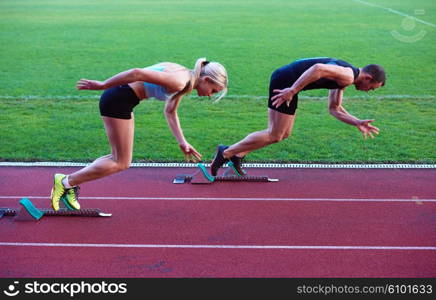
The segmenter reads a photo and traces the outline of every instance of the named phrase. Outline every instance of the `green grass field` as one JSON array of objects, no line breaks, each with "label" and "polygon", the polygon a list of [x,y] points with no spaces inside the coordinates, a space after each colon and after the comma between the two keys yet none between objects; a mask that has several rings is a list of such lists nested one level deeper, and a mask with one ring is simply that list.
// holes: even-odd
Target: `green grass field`
[{"label": "green grass field", "polygon": [[[218,143],[234,143],[252,131],[264,129],[267,122],[266,101],[269,76],[273,70],[298,58],[320,56],[330,56],[344,59],[357,66],[373,63],[383,64],[388,73],[387,86],[368,94],[356,91],[351,86],[346,92],[344,106],[351,113],[362,119],[374,118],[382,133],[375,139],[363,140],[357,129],[336,120],[327,113],[327,101],[318,99],[327,95],[327,90],[304,92],[301,96],[297,119],[292,137],[282,142],[252,153],[247,161],[302,162],[401,162],[436,163],[435,139],[436,89],[434,82],[436,59],[436,2],[432,0],[405,1],[369,0],[364,2],[386,7],[423,20],[425,24],[381,8],[351,0],[266,1],[240,0],[200,1],[121,1],[3,0],[0,4],[0,161],[90,161],[109,152],[109,148],[98,112],[98,91],[76,91],[75,84],[80,77],[101,80],[132,67],[143,67],[162,61],[174,61],[192,68],[196,58],[203,57],[221,62],[228,70],[230,82],[229,95],[217,104],[194,97],[186,97],[180,106],[179,113],[186,138],[203,154],[206,161],[210,160]],[[182,161],[183,156],[169,130],[162,113],[163,102],[143,101],[136,109],[135,161]]]}]

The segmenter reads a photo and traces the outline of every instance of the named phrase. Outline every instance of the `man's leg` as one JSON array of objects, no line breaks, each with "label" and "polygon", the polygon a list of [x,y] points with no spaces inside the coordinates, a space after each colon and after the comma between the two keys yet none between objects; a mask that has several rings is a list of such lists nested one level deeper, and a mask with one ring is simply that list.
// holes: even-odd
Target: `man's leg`
[{"label": "man's leg", "polygon": [[223,145],[218,146],[217,152],[211,166],[211,175],[216,176],[219,168],[227,161],[231,159],[237,172],[241,175],[245,174],[243,170],[241,161],[244,156],[253,151],[271,144],[276,143],[288,137],[292,130],[295,118],[295,115],[284,114],[269,108],[268,110],[269,118],[269,122],[268,129],[251,133],[239,142],[228,147]]},{"label": "man's leg", "polygon": [[268,129],[261,131],[251,133],[239,142],[230,146],[225,150],[223,152],[224,158],[228,159],[233,156],[243,157],[252,151],[259,149],[271,144],[279,142],[288,137],[292,130],[295,118],[295,115],[290,115],[278,112],[269,108],[268,110],[269,116],[269,122]]}]

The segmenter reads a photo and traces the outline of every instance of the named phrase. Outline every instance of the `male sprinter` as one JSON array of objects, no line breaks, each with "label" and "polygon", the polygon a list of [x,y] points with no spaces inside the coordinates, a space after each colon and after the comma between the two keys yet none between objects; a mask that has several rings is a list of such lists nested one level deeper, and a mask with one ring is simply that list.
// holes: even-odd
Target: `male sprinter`
[{"label": "male sprinter", "polygon": [[296,61],[280,68],[273,72],[270,82],[268,107],[269,121],[268,129],[252,133],[237,143],[231,146],[219,145],[214,159],[211,165],[211,175],[216,176],[219,168],[230,159],[234,165],[235,171],[241,175],[245,175],[242,166],[242,158],[252,151],[283,140],[291,134],[295,118],[298,100],[298,93],[303,90],[320,89],[329,89],[329,110],[332,115],[342,122],[355,126],[360,130],[365,138],[369,137],[373,138],[373,133],[378,134],[380,129],[370,124],[373,120],[361,120],[348,113],[342,106],[342,99],[345,88],[353,84],[357,90],[368,91],[384,86],[386,78],[384,69],[379,65],[371,64],[361,68],[357,68],[347,62],[332,58],[309,58]]}]

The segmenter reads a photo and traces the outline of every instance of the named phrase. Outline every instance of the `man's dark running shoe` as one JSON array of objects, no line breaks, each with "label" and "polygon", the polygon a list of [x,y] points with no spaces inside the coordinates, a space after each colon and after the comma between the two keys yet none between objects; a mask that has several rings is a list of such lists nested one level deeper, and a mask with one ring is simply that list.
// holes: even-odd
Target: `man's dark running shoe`
[{"label": "man's dark running shoe", "polygon": [[214,176],[216,176],[220,167],[229,160],[223,157],[223,151],[229,147],[224,145],[220,145],[217,147],[217,151],[215,156],[211,164],[211,174]]},{"label": "man's dark running shoe", "polygon": [[233,164],[233,166],[231,166],[236,173],[238,173],[239,176],[245,176],[246,174],[246,173],[242,168],[242,161],[244,157],[232,156],[230,159]]}]

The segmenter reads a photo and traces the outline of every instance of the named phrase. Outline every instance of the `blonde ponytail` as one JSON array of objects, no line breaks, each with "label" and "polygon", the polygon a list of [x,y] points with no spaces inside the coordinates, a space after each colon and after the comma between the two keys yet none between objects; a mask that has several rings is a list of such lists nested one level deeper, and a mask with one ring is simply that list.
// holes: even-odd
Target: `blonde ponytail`
[{"label": "blonde ponytail", "polygon": [[195,85],[196,85],[202,74],[202,69],[203,67],[207,62],[206,58],[198,58],[196,62],[194,68],[191,72],[192,72],[192,77],[190,81],[189,93],[190,92],[193,90],[193,89]]},{"label": "blonde ponytail", "polygon": [[225,68],[220,63],[216,62],[208,62],[204,67],[200,76],[208,76],[213,82],[222,87],[222,91],[215,97],[214,102],[218,101],[225,96],[227,92],[228,80],[227,72]]},{"label": "blonde ponytail", "polygon": [[227,73],[225,69],[222,65],[217,62],[209,62],[204,58],[199,58],[196,62],[193,70],[191,70],[191,79],[183,90],[178,93],[178,95],[184,95],[190,93],[194,88],[197,84],[199,80],[202,76],[208,76],[213,81],[217,84],[223,87],[223,89],[220,93],[215,99],[214,102],[219,101],[227,92],[228,81],[227,77]]}]

